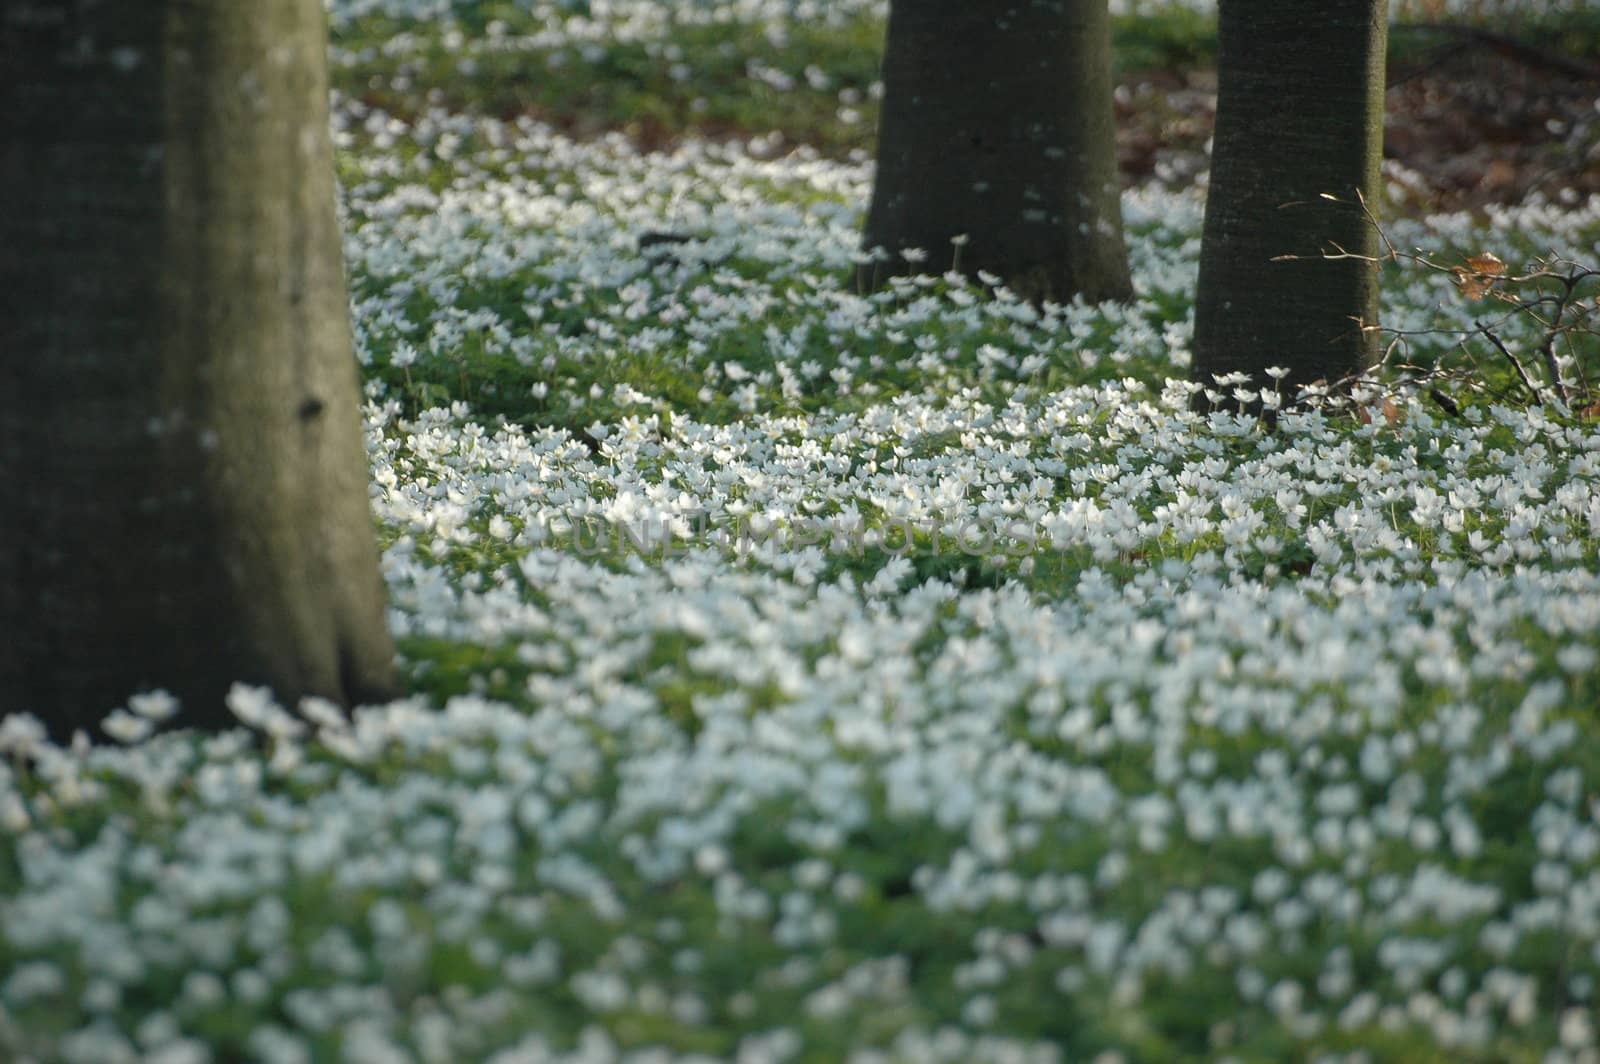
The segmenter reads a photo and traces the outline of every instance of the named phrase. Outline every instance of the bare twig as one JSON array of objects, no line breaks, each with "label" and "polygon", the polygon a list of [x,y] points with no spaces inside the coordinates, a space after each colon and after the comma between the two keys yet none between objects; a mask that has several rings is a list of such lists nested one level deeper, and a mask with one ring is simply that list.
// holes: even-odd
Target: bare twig
[{"label": "bare twig", "polygon": [[[1311,259],[1395,262],[1450,276],[1463,298],[1473,301],[1488,299],[1504,306],[1504,310],[1475,318],[1472,327],[1403,330],[1368,325],[1391,336],[1377,367],[1397,375],[1406,386],[1448,383],[1472,392],[1508,401],[1520,385],[1536,404],[1555,398],[1567,409],[1600,409],[1589,368],[1576,342],[1580,339],[1600,341],[1600,331],[1591,324],[1600,314],[1600,297],[1589,301],[1579,291],[1586,282],[1600,278],[1600,268],[1582,266],[1552,253],[1514,274],[1496,255],[1483,253],[1465,258],[1459,266],[1439,262],[1420,250],[1400,252],[1358,192],[1359,207],[1382,240],[1383,252],[1376,255],[1352,252],[1335,243],[1317,256],[1283,255],[1272,261]],[[1406,361],[1411,340],[1426,337],[1453,337],[1461,358],[1454,366],[1413,364]],[[1469,340],[1485,339],[1513,371],[1516,379],[1504,390],[1494,387],[1494,376],[1481,372]],[[1500,331],[1520,319],[1530,320],[1538,330],[1538,340],[1527,346],[1539,356],[1536,364],[1523,360]],[[1441,408],[1455,417],[1461,406],[1435,386],[1428,393]],[[1359,382],[1377,383],[1369,372],[1335,384],[1342,389]],[[1600,364],[1600,342],[1595,343],[1592,361]],[[1558,354],[1558,345],[1565,344],[1565,355]],[[1338,201],[1336,197],[1324,193],[1323,199]]]},{"label": "bare twig", "polygon": [[1453,399],[1436,387],[1429,389],[1429,396],[1443,411],[1452,417],[1461,418],[1461,408]]},{"label": "bare twig", "polygon": [[1513,353],[1493,331],[1481,322],[1475,322],[1477,329],[1514,367],[1520,380],[1527,389],[1535,402],[1541,401],[1541,390],[1535,385],[1522,361]]},{"label": "bare twig", "polygon": [[1586,279],[1600,275],[1596,271],[1573,265],[1565,275],[1557,277],[1562,285],[1561,294],[1555,298],[1555,310],[1546,328],[1546,332],[1540,351],[1562,403],[1571,407],[1571,398],[1555,353],[1555,343],[1567,330],[1566,315],[1569,308],[1575,303],[1577,287]]}]

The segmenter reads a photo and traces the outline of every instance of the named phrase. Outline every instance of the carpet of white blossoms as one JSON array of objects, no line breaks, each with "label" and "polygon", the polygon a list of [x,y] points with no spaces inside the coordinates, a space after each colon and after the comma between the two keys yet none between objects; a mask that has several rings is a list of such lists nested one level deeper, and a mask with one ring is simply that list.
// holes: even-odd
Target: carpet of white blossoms
[{"label": "carpet of white blossoms", "polygon": [[[594,39],[611,40],[610,30],[618,26],[661,28],[681,22],[785,22],[867,12],[880,17],[887,13],[887,0],[595,0],[515,0],[492,9],[487,17],[519,10],[544,24],[547,39],[580,40],[600,29]],[[1390,0],[1391,16],[1421,18],[1449,15],[1507,16],[1530,12],[1585,11],[1591,0]],[[476,14],[482,0],[327,0],[335,26],[373,14],[428,21],[456,14]],[[1113,14],[1158,13],[1174,9],[1214,14],[1217,0],[1108,0]]]},{"label": "carpet of white blossoms", "polygon": [[[1600,1045],[1600,426],[1559,410],[1456,394],[1462,413],[1402,392],[1365,412],[1285,412],[1272,432],[1251,419],[1190,414],[1185,374],[1200,211],[1195,193],[1140,189],[1125,197],[1138,299],[1126,307],[1031,306],[935,273],[865,297],[847,283],[871,166],[690,141],[670,155],[643,155],[619,138],[578,145],[543,127],[429,112],[406,122],[341,99],[336,120],[368,436],[394,628],[414,697],[352,712],[235,689],[238,730],[212,738],[156,731],[170,700],[144,695],[107,720],[117,747],[51,746],[25,718],[0,725],[0,1057],[35,1062],[682,1062],[1595,1061]],[[1452,254],[1600,254],[1600,202],[1396,224],[1395,240]],[[1469,328],[1483,313],[1438,272],[1388,275],[1386,320],[1406,328]],[[1419,359],[1449,348],[1437,335],[1416,341]]]}]

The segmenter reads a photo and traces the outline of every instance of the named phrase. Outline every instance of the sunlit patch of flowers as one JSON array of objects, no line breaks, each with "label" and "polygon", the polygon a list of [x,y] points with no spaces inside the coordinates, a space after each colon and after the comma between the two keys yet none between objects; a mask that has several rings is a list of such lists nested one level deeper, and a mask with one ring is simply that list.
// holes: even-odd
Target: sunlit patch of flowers
[{"label": "sunlit patch of flowers", "polygon": [[[481,413],[579,429],[594,421],[686,411],[723,421],[764,409],[855,408],[902,392],[977,386],[999,395],[1021,381],[1036,387],[1143,372],[1153,383],[1186,367],[1200,207],[1195,197],[1151,191],[1130,194],[1126,207],[1139,295],[1131,305],[1027,305],[1003,288],[991,291],[948,271],[959,250],[953,246],[928,255],[932,276],[904,279],[875,295],[858,292],[850,275],[859,260],[859,209],[870,188],[870,163],[838,164],[800,150],[779,161],[755,158],[739,146],[691,142],[668,154],[642,154],[619,137],[581,144],[525,120],[511,123],[430,113],[409,124],[352,102],[340,114],[347,144],[368,149],[349,161],[347,204],[359,352],[378,378],[431,405],[464,399]],[[373,151],[375,137],[457,146],[446,157]]]},{"label": "sunlit patch of flowers", "polygon": [[[386,554],[398,629],[493,652],[466,683],[498,691],[343,712],[314,702],[291,714],[249,688],[229,700],[244,729],[215,739],[129,736],[126,749],[56,749],[20,720],[0,730],[14,885],[0,909],[13,966],[0,992],[10,1046],[77,1059],[190,1058],[221,1042],[270,1059],[384,1058],[407,1046],[422,1059],[619,1059],[652,1044],[734,1059],[1066,1059],[1114,1047],[1159,1058],[1257,1047],[1437,1046],[1463,1058],[1501,1059],[1522,1045],[1590,1046],[1589,1000],[1600,963],[1600,760],[1593,756],[1600,585],[1591,563],[1600,517],[1584,466],[1600,436],[1509,409],[1455,430],[1412,418],[1366,434],[1337,431],[1322,415],[1286,416],[1277,436],[1179,412],[1181,391],[1153,400],[1120,386],[1055,394],[1032,408],[884,408],[822,432],[800,418],[681,428],[673,439],[608,439],[600,457],[558,435],[484,429],[460,413],[429,413],[398,439],[380,408],[371,410],[382,514],[400,536]],[[716,541],[652,560],[637,550],[603,558],[517,541],[543,519],[636,494],[641,508],[681,479],[699,508],[760,514],[852,493],[868,525],[927,485],[950,507],[1039,502],[1051,552],[1082,552],[1076,572],[1041,587],[916,577],[911,555],[818,577],[788,563],[746,564]],[[1525,521],[1529,557],[1488,558],[1461,537],[1413,566],[1405,543],[1369,539],[1470,518]],[[1320,546],[1299,578],[1242,575],[1239,555],[1294,527]],[[828,439],[863,468],[855,480],[804,460],[807,437]],[[896,462],[866,437],[919,444],[918,416],[941,448]],[[1031,489],[1031,452],[1082,455]],[[994,466],[1014,473],[965,495],[947,484]],[[692,481],[697,440],[728,454]],[[160,719],[171,707],[157,696],[130,705],[130,718]],[[1262,523],[1232,541],[1219,528],[1258,511]]]},{"label": "sunlit patch of flowers", "polygon": [[[1138,297],[1126,307],[1028,306],[1001,289],[940,273],[954,249],[927,249],[930,273],[869,296],[849,283],[871,166],[691,142],[666,154],[424,108],[406,121],[346,99],[339,114],[347,239],[383,565],[412,698],[349,711],[240,686],[228,698],[238,729],[215,737],[163,732],[178,706],[153,691],[107,717],[108,745],[51,745],[27,718],[0,721],[0,1057],[44,1061],[795,1061],[914,1062],[1239,1059],[1596,1060],[1600,925],[1600,426],[1564,411],[1469,401],[1453,416],[1422,390],[1257,418],[1191,414],[1185,375],[1200,211],[1195,196],[1142,189],[1125,198]],[[1420,222],[1400,239],[1513,253],[1594,252],[1600,204]],[[1388,322],[1415,329],[1468,320],[1448,281],[1401,279],[1389,287]]]}]

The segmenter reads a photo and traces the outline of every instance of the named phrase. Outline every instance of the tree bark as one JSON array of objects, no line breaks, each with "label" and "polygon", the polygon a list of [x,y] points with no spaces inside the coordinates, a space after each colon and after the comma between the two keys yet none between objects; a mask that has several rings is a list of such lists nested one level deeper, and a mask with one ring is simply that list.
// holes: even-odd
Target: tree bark
[{"label": "tree bark", "polygon": [[179,723],[211,728],[232,723],[221,698],[234,681],[270,685],[283,700],[314,694],[349,703],[393,694],[393,660],[370,508],[328,133],[325,14],[320,0],[145,0],[139,3],[19,0],[0,8],[0,464],[0,710],[33,712],[58,736],[94,728],[105,713],[139,690],[166,689],[184,702]]},{"label": "tree bark", "polygon": [[[1282,387],[1286,398],[1314,381],[1337,383],[1371,366],[1378,356],[1378,230],[1373,223],[1379,206],[1387,0],[1326,0],[1310,6],[1274,0],[1221,0],[1219,16],[1219,99],[1196,304],[1193,377],[1211,387],[1216,375],[1245,372],[1252,387],[1273,386],[1264,370],[1276,366],[1291,370]],[[1229,387],[1219,405],[1237,406]],[[1212,404],[1203,391],[1195,398],[1202,409]]]},{"label": "tree bark", "polygon": [[[888,257],[858,269],[858,284],[871,289],[896,274],[957,270],[971,277],[981,270],[997,276],[1024,298],[1065,302],[1078,294],[1091,301],[1128,298],[1132,293],[1122,229],[1112,116],[1109,20],[1106,0],[893,0],[888,24],[876,178],[864,236],[864,247],[886,249]],[[909,264],[901,253],[909,248],[925,251],[927,260]],[[961,236],[968,242],[958,249],[951,241]]]}]

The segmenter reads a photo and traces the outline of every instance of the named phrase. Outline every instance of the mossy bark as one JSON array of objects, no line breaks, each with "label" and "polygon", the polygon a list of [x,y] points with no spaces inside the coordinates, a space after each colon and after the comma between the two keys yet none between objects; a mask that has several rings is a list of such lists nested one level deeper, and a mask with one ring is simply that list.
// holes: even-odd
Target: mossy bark
[{"label": "mossy bark", "polygon": [[[1373,221],[1379,206],[1387,0],[1326,0],[1310,6],[1273,0],[1222,0],[1219,15],[1219,99],[1196,304],[1193,378],[1211,386],[1216,375],[1244,372],[1253,387],[1272,386],[1264,370],[1276,366],[1291,371],[1282,386],[1286,395],[1320,380],[1333,386],[1373,365],[1379,350],[1377,257],[1382,239]],[[1228,387],[1219,405],[1238,406]],[[1213,405],[1202,391],[1196,405]]]},{"label": "mossy bark", "polygon": [[[1109,21],[1106,0],[893,0],[888,24],[875,184],[864,234],[864,247],[885,249],[887,258],[861,266],[857,282],[868,290],[897,274],[956,270],[970,276],[985,270],[1028,299],[1066,301],[1077,295],[1093,300],[1128,298],[1132,291],[1122,228],[1111,97]],[[901,253],[911,248],[926,252],[926,260],[909,264]],[[958,249],[951,240],[962,236],[968,242]]]},{"label": "mossy bark", "polygon": [[393,693],[393,660],[369,501],[328,128],[325,13],[320,0],[150,0],[138,4],[21,0],[0,9],[0,481],[0,710],[34,712],[60,736],[94,725],[132,692],[162,687],[184,700],[182,722],[206,728],[230,723],[221,698],[234,681],[270,685],[285,700],[316,693],[348,704]]}]

